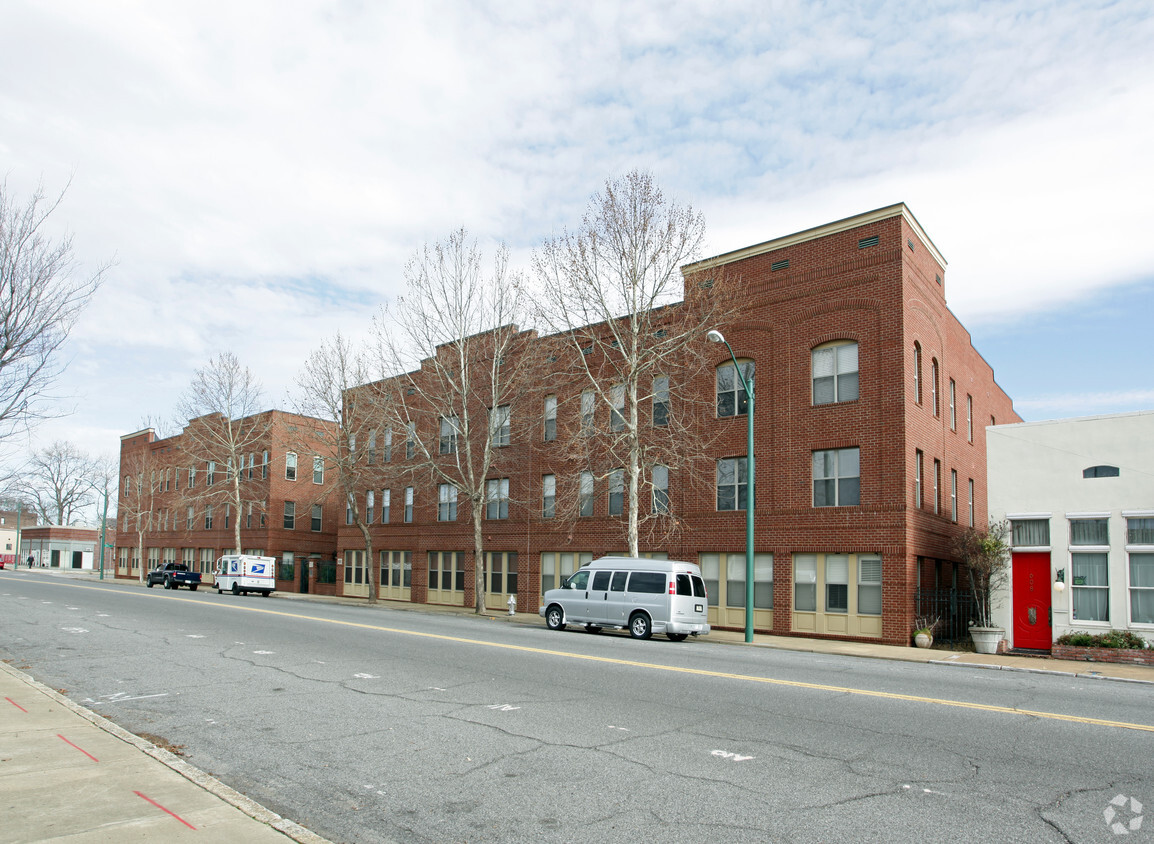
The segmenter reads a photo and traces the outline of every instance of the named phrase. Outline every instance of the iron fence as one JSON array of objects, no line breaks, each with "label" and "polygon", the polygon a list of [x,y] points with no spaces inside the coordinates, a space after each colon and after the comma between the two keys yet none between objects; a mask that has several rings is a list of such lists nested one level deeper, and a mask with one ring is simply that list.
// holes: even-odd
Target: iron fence
[{"label": "iron fence", "polygon": [[933,634],[935,642],[950,644],[968,641],[970,621],[974,618],[974,600],[969,591],[952,588],[919,588],[915,595],[915,613],[917,618],[932,621],[938,619]]}]

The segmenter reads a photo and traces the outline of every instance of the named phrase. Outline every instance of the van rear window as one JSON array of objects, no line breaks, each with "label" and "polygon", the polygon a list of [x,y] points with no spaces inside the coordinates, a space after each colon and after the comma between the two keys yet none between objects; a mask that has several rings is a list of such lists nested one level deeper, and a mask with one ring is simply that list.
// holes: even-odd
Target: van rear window
[{"label": "van rear window", "polygon": [[682,573],[676,575],[676,591],[678,596],[692,596],[692,588],[689,574]]},{"label": "van rear window", "polygon": [[707,591],[704,583],[701,577],[694,575],[692,577],[694,597],[707,598]]},{"label": "van rear window", "polygon": [[628,591],[637,593],[660,594],[666,592],[666,574],[657,572],[633,572],[630,577]]}]

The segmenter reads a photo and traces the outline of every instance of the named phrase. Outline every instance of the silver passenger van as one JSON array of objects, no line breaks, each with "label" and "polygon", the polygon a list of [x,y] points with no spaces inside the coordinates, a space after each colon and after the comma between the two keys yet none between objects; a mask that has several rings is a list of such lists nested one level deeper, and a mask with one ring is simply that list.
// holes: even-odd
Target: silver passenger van
[{"label": "silver passenger van", "polygon": [[628,630],[634,638],[647,639],[654,633],[665,633],[672,641],[684,641],[688,635],[704,635],[710,632],[707,616],[707,593],[699,566],[690,562],[624,557],[605,557],[592,562],[569,577],[560,588],[546,591],[539,612],[550,630],[562,630],[569,624],[582,624],[588,632],[597,632],[606,627]]}]

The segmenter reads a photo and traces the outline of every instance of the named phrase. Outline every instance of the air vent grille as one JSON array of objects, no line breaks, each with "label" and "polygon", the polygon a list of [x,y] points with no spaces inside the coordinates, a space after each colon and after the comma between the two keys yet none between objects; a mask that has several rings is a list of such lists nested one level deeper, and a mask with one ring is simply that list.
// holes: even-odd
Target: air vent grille
[{"label": "air vent grille", "polygon": [[778,271],[788,269],[790,265],[789,259],[784,259],[782,260],[776,261],[771,264],[771,271],[775,272]]},{"label": "air vent grille", "polygon": [[858,248],[862,249],[878,245],[879,241],[879,236],[876,235],[869,237],[858,240]]}]

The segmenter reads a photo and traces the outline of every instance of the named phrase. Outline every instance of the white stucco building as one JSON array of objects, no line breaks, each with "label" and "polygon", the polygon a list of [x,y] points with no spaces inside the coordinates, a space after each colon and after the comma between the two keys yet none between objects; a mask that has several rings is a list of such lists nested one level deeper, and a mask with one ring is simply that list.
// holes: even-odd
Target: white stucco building
[{"label": "white stucco building", "polygon": [[1013,526],[1012,573],[994,610],[1000,626],[1004,626],[1011,647],[1048,649],[1055,638],[1070,630],[1096,632],[1126,628],[1154,642],[1154,410],[1113,415],[1000,425],[987,429],[988,486],[990,520],[1009,519]]}]

